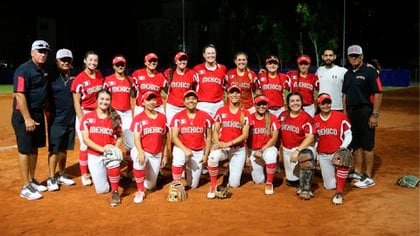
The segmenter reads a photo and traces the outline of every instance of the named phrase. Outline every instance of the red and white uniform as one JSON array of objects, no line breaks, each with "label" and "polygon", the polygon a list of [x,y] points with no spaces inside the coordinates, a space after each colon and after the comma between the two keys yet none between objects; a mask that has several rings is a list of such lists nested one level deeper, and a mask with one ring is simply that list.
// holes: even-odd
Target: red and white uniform
[{"label": "red and white uniform", "polygon": [[305,138],[305,134],[315,134],[315,130],[313,124],[313,120],[311,116],[305,111],[301,110],[297,117],[292,118],[287,111],[280,114],[279,119],[281,126],[281,138],[283,150],[283,155],[286,179],[290,181],[295,181],[299,179],[298,177],[293,175],[293,170],[297,163],[290,162],[291,156],[293,152],[302,142]]},{"label": "red and white uniform", "polygon": [[177,73],[176,69],[169,69],[165,70],[164,74],[168,79],[172,70],[174,70],[172,79],[169,85],[168,82],[168,92],[166,104],[166,109],[165,113],[167,118],[167,122],[170,123],[175,114],[179,112],[184,109],[183,98],[184,93],[189,90],[193,88],[194,82],[194,76],[195,72],[193,70],[186,68],[183,75]]},{"label": "red and white uniform", "polygon": [[[134,138],[132,133],[130,130],[130,126],[132,122],[131,100],[130,91],[134,83],[130,85],[130,82],[125,78],[121,79],[117,78],[115,74],[113,74],[106,77],[104,83],[103,87],[111,92],[112,96],[112,100],[111,105],[117,112],[121,117],[123,133],[123,139],[126,150],[130,150],[134,145]],[[134,79],[128,78],[132,81]]]},{"label": "red and white uniform", "polygon": [[144,188],[151,190],[156,187],[157,177],[160,170],[160,165],[162,158],[162,154],[164,145],[163,140],[164,136],[168,131],[166,124],[166,119],[165,115],[159,112],[156,118],[150,118],[144,111],[134,117],[130,128],[132,132],[140,134],[140,139],[141,145],[145,153],[146,162],[141,166],[137,160],[138,151],[134,145],[133,149],[131,151],[131,157],[133,161],[133,171],[140,170],[144,170],[146,175],[144,178]]},{"label": "red and white uniform", "polygon": [[237,70],[236,68],[228,71],[227,76],[227,87],[230,87],[232,85],[236,85],[241,88],[241,104],[242,104],[244,108],[248,109],[253,108],[254,104],[253,97],[252,98],[253,90],[255,87],[255,83],[257,79],[255,72],[254,72],[250,70],[245,70],[243,75],[242,76],[238,75]]},{"label": "red and white uniform", "polygon": [[270,78],[267,73],[260,73],[258,76],[258,81],[259,87],[263,95],[270,99],[268,105],[270,112],[276,116],[279,116],[282,111],[284,111],[284,106],[285,102],[284,95],[284,91],[289,89],[289,85],[290,81],[288,76],[282,73],[278,73],[275,78]]},{"label": "red and white uniform", "polygon": [[[195,118],[188,118],[187,110],[183,110],[175,115],[170,124],[171,127],[177,128],[178,132],[178,136],[183,145],[192,151],[193,155],[192,157],[187,159],[182,149],[176,146],[173,147],[173,157],[172,166],[176,168],[184,167],[185,166],[188,172],[191,172],[191,180],[187,179],[188,184],[193,188],[199,187],[198,186],[202,170],[202,165],[200,162],[203,157],[206,144],[205,142],[207,130],[212,128],[214,122],[212,118],[209,114],[200,110],[196,110]],[[182,170],[180,170],[178,175],[182,175]],[[181,176],[177,176],[177,180],[181,178]]]},{"label": "red and white uniform", "polygon": [[299,76],[299,72],[297,71],[290,71],[287,73],[290,78],[290,92],[292,92],[296,91],[300,93],[302,97],[302,101],[304,110],[309,113],[313,118],[315,113],[314,100],[314,94],[316,90],[319,90],[319,83],[318,78],[315,74],[309,73],[305,76]]},{"label": "red and white uniform", "polygon": [[[156,92],[157,98],[156,97],[157,102],[156,107],[161,106],[163,103],[163,99],[161,95],[161,91],[165,88],[166,84],[166,80],[164,76],[160,73],[156,72],[154,77],[152,77],[148,76],[146,68],[142,68],[144,69],[139,69],[133,72],[132,77],[134,77],[134,79],[137,89],[136,108],[135,115],[139,114],[142,110],[143,112],[142,105],[142,96],[145,92],[149,91],[153,91]],[[160,110],[158,110],[163,112],[163,108]],[[142,109],[137,110],[138,107]]]},{"label": "red and white uniform", "polygon": [[264,150],[262,158],[265,165],[261,165],[261,162],[257,162],[256,158],[254,157],[254,153],[262,148],[272,137],[272,131],[278,131],[280,128],[280,123],[275,115],[271,114],[269,127],[271,131],[271,135],[266,135],[266,123],[265,118],[258,120],[255,114],[250,114],[250,130],[248,142],[249,146],[252,149],[250,157],[252,168],[251,174],[253,181],[257,184],[263,183],[265,181],[264,166],[267,174],[267,180],[270,184],[275,172],[277,160],[277,155],[278,149],[274,146],[269,147]]},{"label": "red and white uniform", "polygon": [[[117,134],[122,132],[120,127],[116,130],[113,129],[112,121],[108,115],[105,119],[99,118],[96,110],[85,113],[81,121],[80,130],[83,131],[88,131],[90,139],[95,143],[101,146],[105,146],[106,144],[110,144],[115,145],[117,138]],[[87,149],[88,155],[88,167],[91,174],[95,189],[97,193],[104,193],[109,192],[110,187],[108,179],[111,178],[110,173],[105,166],[103,160],[103,153],[97,151],[90,148]],[[116,174],[118,179],[115,179],[116,186],[118,186],[119,174],[119,163],[115,166],[111,167]],[[111,184],[113,184],[114,180],[111,180]]]},{"label": "red and white uniform", "polygon": [[324,182],[324,187],[327,189],[332,189],[336,188],[336,184],[335,167],[332,163],[333,154],[341,147],[347,147],[350,143],[352,138],[351,131],[351,126],[349,121],[347,117],[344,113],[337,111],[331,111],[330,117],[328,119],[324,119],[319,113],[314,118],[314,124],[316,132],[317,138],[317,149],[319,162],[321,170],[322,177]]},{"label": "red and white uniform", "polygon": [[[211,176],[213,175],[212,170],[219,165],[219,161],[230,159],[229,170],[229,185],[233,187],[239,187],[243,168],[245,163],[246,157],[245,142],[238,144],[232,147],[223,149],[218,149],[211,151],[209,155],[208,162],[209,171]],[[229,105],[225,105],[218,110],[215,116],[215,123],[219,123],[221,127],[219,131],[219,141],[224,142],[230,142],[241,135],[242,135],[242,127],[245,125],[249,125],[249,111],[245,109],[239,109],[236,115],[230,112]],[[242,117],[242,124],[241,121],[241,116]]]}]

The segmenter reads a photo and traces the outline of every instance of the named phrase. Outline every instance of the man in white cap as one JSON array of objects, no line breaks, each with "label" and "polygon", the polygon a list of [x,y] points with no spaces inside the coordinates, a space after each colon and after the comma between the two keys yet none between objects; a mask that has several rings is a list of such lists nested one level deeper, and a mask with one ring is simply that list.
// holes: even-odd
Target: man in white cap
[{"label": "man in white cap", "polygon": [[[66,176],[64,172],[66,164],[67,150],[74,150],[75,134],[75,113],[71,88],[74,77],[70,74],[72,67],[73,55],[71,51],[63,48],[57,51],[56,56],[56,69],[49,77],[49,82],[48,87],[49,95],[47,110],[48,127],[49,169],[49,177],[47,181],[47,187],[49,191],[55,191],[59,189],[59,184],[70,186],[76,184],[73,180]],[[56,175],[56,169],[58,165],[58,175]]]},{"label": "man in white cap", "polygon": [[13,101],[12,124],[15,132],[18,149],[18,163],[23,184],[20,196],[29,200],[35,200],[43,197],[40,193],[48,189],[44,186],[39,184],[34,178],[38,153],[38,148],[46,146],[46,138],[44,116],[44,106],[47,95],[47,74],[44,67],[50,50],[49,44],[43,40],[35,40],[31,47],[31,59],[18,67],[15,72],[13,78]]},{"label": "man in white cap", "polygon": [[382,85],[378,73],[372,68],[366,65],[363,60],[364,57],[362,48],[358,45],[353,45],[348,48],[348,54],[347,58],[351,66],[344,76],[343,89],[342,87],[344,113],[347,114],[352,126],[351,127],[353,138],[349,148],[353,149],[354,163],[354,173],[350,174],[349,178],[358,180],[353,186],[363,188],[367,188],[375,185],[372,175],[374,160],[374,154],[373,150],[375,142],[375,130],[378,125],[379,111],[382,99]]}]

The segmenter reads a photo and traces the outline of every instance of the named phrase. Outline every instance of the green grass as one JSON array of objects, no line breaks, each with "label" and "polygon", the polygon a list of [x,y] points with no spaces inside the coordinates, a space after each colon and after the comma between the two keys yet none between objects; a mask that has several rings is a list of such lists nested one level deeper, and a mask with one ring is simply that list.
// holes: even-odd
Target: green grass
[{"label": "green grass", "polygon": [[13,85],[0,85],[0,94],[9,94],[13,92]]}]

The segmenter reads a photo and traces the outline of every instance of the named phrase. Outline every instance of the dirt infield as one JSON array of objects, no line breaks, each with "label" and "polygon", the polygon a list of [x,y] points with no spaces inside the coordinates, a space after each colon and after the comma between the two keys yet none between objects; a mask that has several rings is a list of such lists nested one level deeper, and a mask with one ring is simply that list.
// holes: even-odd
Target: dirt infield
[{"label": "dirt infield", "polygon": [[[163,183],[157,191],[148,194],[144,202],[136,206],[132,201],[136,190],[135,184],[123,180],[120,185],[120,190],[123,194],[122,204],[114,209],[108,205],[110,194],[97,195],[92,187],[83,187],[80,182],[80,175],[76,152],[69,152],[67,173],[74,177],[77,184],[71,187],[63,186],[60,191],[43,193],[44,198],[36,201],[28,201],[19,196],[21,181],[18,169],[14,135],[10,122],[11,104],[11,95],[0,95],[0,106],[2,110],[0,120],[1,139],[0,144],[0,194],[3,204],[0,210],[0,235],[174,235],[178,234],[189,235],[321,235],[419,235],[419,187],[412,189],[399,187],[395,183],[400,176],[407,174],[419,175],[419,87],[385,92],[381,112],[375,150],[374,178],[377,185],[368,189],[356,189],[347,184],[344,205],[334,206],[330,201],[335,191],[326,191],[323,187],[319,176],[315,176],[315,198],[308,201],[300,200],[295,193],[295,189],[285,186],[283,172],[275,174],[275,194],[270,196],[264,195],[264,185],[256,185],[250,180],[249,169],[245,170],[241,187],[232,190],[233,194],[229,200],[207,200],[206,195],[209,185],[209,176],[203,176],[199,188],[188,191],[189,197],[184,203],[170,203],[166,201],[168,186],[171,179],[169,164],[165,169]],[[36,178],[45,184],[48,176],[46,147],[40,150],[36,174]]]}]

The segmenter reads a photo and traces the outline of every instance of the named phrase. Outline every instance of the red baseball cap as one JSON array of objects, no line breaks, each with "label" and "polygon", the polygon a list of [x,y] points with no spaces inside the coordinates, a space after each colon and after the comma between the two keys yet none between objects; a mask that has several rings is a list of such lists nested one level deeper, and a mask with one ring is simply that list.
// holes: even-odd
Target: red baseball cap
[{"label": "red baseball cap", "polygon": [[184,52],[179,52],[175,55],[174,60],[174,61],[178,60],[182,57],[185,57],[188,61],[188,55]]},{"label": "red baseball cap", "polygon": [[302,62],[308,62],[306,63],[311,64],[311,61],[309,57],[305,55],[300,56],[297,60],[297,63],[300,64]]},{"label": "red baseball cap", "polygon": [[330,95],[326,93],[323,93],[319,95],[317,99],[317,102],[322,104],[325,100],[329,100],[331,102],[332,100]]},{"label": "red baseball cap", "polygon": [[153,53],[150,53],[146,55],[144,59],[145,62],[148,62],[152,59],[156,59],[157,61],[158,57],[157,55]]},{"label": "red baseball cap", "polygon": [[269,100],[266,96],[262,95],[258,96],[255,98],[255,104],[260,104],[258,103],[264,102],[268,103],[269,101]]},{"label": "red baseball cap", "polygon": [[235,89],[239,91],[240,92],[241,92],[241,88],[238,86],[234,84],[232,85],[229,87],[228,86],[227,92],[230,93],[230,91],[234,90]]},{"label": "red baseball cap", "polygon": [[142,101],[146,100],[150,100],[150,99],[158,97],[157,96],[157,94],[153,91],[149,91],[145,92],[142,96]]},{"label": "red baseball cap", "polygon": [[196,91],[192,90],[187,90],[189,91],[186,91],[183,95],[184,100],[186,97],[191,96],[191,95],[196,97],[197,99],[198,97],[198,95]]},{"label": "red baseball cap", "polygon": [[113,58],[112,63],[114,65],[120,62],[124,62],[122,63],[126,64],[126,59],[122,56],[117,56]]}]

